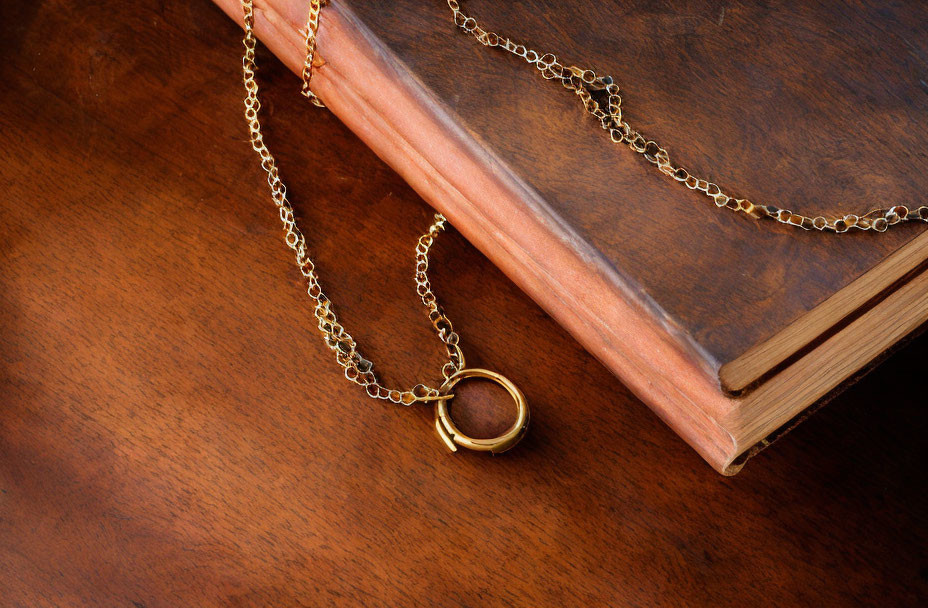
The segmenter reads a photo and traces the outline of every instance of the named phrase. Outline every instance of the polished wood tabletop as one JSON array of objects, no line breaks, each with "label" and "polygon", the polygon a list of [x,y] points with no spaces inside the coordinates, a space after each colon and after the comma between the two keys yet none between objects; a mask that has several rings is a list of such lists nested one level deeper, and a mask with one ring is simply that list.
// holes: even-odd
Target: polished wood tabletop
[{"label": "polished wood tabletop", "polygon": [[[447,452],[433,431],[431,407],[400,407],[369,399],[345,379],[318,334],[299,273],[291,262],[241,115],[240,30],[210,3],[22,1],[1,4],[0,245],[0,605],[19,607],[72,606],[174,607],[179,606],[914,606],[928,603],[925,378],[928,340],[917,338],[730,478],[721,477],[454,230],[436,244],[433,285],[462,338],[469,363],[497,370],[517,382],[533,407],[528,438],[505,456]],[[411,189],[333,117],[300,98],[298,80],[262,51],[267,130],[328,293],[343,320],[384,379],[402,385],[438,380],[443,351],[413,293],[413,247],[433,213]],[[477,435],[508,424],[505,393],[477,384],[460,390],[455,419]]]}]

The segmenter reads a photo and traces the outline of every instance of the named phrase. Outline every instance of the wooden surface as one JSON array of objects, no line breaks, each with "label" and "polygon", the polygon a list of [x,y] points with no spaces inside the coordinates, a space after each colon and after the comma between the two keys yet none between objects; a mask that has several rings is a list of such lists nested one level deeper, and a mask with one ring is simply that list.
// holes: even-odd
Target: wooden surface
[{"label": "wooden surface", "polygon": [[[518,382],[533,405],[533,425],[525,442],[506,457],[448,456],[431,430],[431,412],[373,403],[341,377],[313,327],[297,274],[290,263],[240,116],[239,30],[209,3],[58,2],[2,4],[3,59],[0,250],[0,597],[10,606],[254,606],[405,605],[492,606],[687,605],[922,605],[928,600],[924,396],[911,379],[922,376],[928,343],[920,338],[801,427],[737,478],[721,479],[629,392],[460,237],[451,233],[439,244],[434,282],[473,363],[499,369]],[[411,251],[431,212],[412,191],[328,113],[315,110],[298,95],[298,80],[262,52],[271,142],[277,151],[327,286],[347,324],[388,379],[404,383],[435,375],[441,352],[413,295]],[[467,425],[489,431],[490,411],[478,410]]]},{"label": "wooden surface", "polygon": [[[624,118],[664,146],[676,161],[735,195],[808,214],[857,212],[896,202],[913,206],[925,204],[928,174],[913,167],[923,165],[928,138],[928,4],[915,0],[887,4],[879,0],[816,3],[788,0],[766,3],[691,0],[671,3],[577,0],[571,2],[466,0],[462,6],[485,27],[518,40],[541,53],[554,51],[567,66],[574,63],[615,77],[622,90]],[[590,247],[582,254],[614,271],[615,277],[713,375],[752,352],[751,364],[722,375],[723,386],[735,392],[745,388],[850,312],[830,313],[824,321],[811,319],[789,348],[754,351],[921,234],[920,246],[878,273],[882,288],[871,287],[853,303],[858,306],[928,257],[928,241],[924,224],[906,226],[886,235],[853,233],[836,238],[720,211],[708,200],[662,177],[637,155],[613,143],[571,95],[510,54],[485,48],[452,28],[446,3],[415,0],[341,0],[333,10],[349,10],[451,115],[461,132],[480,141],[490,171],[510,175],[538,196],[544,212],[563,224],[564,238],[579,239]]]}]

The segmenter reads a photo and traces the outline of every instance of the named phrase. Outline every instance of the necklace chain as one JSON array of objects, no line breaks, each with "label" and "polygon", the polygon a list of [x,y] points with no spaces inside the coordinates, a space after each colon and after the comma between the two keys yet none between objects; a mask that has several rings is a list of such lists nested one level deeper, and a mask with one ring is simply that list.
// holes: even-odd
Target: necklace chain
[{"label": "necklace chain", "polygon": [[327,2],[327,0],[310,0],[304,40],[305,48],[304,62],[301,75],[302,79],[301,93],[306,97],[315,105],[321,108],[325,107],[323,103],[310,89],[310,83],[317,44],[316,39],[316,34],[318,30],[321,10]]},{"label": "necklace chain", "polygon": [[512,39],[482,28],[474,18],[463,12],[460,0],[447,0],[455,24],[485,46],[499,48],[521,58],[540,71],[544,79],[560,81],[563,87],[577,95],[588,113],[595,117],[614,143],[626,145],[656,167],[664,175],[712,199],[717,206],[744,213],[756,219],[769,218],[808,230],[845,232],[852,228],[884,232],[891,226],[901,222],[915,220],[928,221],[928,206],[908,208],[904,205],[873,209],[861,215],[809,216],[770,205],[759,204],[727,194],[716,184],[691,174],[688,170],[672,162],[666,149],[634,129],[623,118],[619,88],[611,76],[598,76],[593,70],[563,65],[553,53],[540,53]]},{"label": "necklace chain", "polygon": [[[261,165],[266,173],[272,199],[277,207],[284,231],[286,244],[294,253],[296,263],[307,283],[307,293],[314,304],[314,316],[326,343],[333,352],[347,379],[364,387],[369,396],[408,406],[415,402],[431,402],[439,398],[439,389],[420,384],[405,390],[389,388],[381,383],[373,370],[373,364],[359,353],[356,341],[339,322],[327,296],[323,293],[315,266],[308,254],[306,240],[296,223],[293,209],[287,197],[287,189],[280,177],[275,159],[265,143],[259,118],[260,103],[256,78],[254,19],[253,0],[242,0],[245,32],[244,36],[243,79],[246,95],[244,103],[252,147],[261,158]],[[416,246],[416,291],[428,311],[429,318],[446,348],[448,360],[441,369],[445,381],[464,368],[464,357],[459,345],[459,338],[432,291],[428,277],[429,253],[435,238],[445,229],[446,219],[440,214],[435,214],[433,223],[425,234],[420,237]],[[306,37],[307,52],[303,72],[303,93],[317,105],[322,107],[322,103],[308,88],[315,51],[315,40],[322,0],[311,0]]]}]

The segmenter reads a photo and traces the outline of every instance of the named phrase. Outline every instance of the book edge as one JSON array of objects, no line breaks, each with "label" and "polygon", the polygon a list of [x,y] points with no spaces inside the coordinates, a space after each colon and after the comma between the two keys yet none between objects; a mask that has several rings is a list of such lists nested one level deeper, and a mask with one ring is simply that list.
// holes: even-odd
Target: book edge
[{"label": "book edge", "polygon": [[[719,379],[723,391],[734,396],[745,395],[755,388],[767,377],[791,360],[795,360],[810,350],[818,343],[841,330],[856,318],[873,308],[900,288],[928,261],[928,232],[922,232],[854,281],[799,318],[769,339],[750,348],[737,358],[720,366]],[[818,330],[809,335],[809,328],[814,325],[820,326]],[[828,323],[827,318],[836,319]]]}]

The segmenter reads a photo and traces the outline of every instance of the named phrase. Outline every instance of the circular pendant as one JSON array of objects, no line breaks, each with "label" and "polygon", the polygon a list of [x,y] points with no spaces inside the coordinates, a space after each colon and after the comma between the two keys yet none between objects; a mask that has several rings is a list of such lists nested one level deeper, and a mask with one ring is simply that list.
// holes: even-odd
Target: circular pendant
[{"label": "circular pendant", "polygon": [[[518,443],[525,434],[529,420],[529,408],[524,396],[517,386],[504,376],[488,370],[476,368],[460,370],[451,375],[439,389],[439,395],[447,398],[435,400],[435,426],[440,436],[451,451],[457,451],[458,446],[468,449],[496,453],[504,452]],[[517,405],[517,418],[509,429],[497,437],[488,439],[478,439],[467,436],[458,429],[451,418],[449,404],[454,395],[450,392],[456,384],[469,378],[482,378],[495,382],[507,390]]]}]

